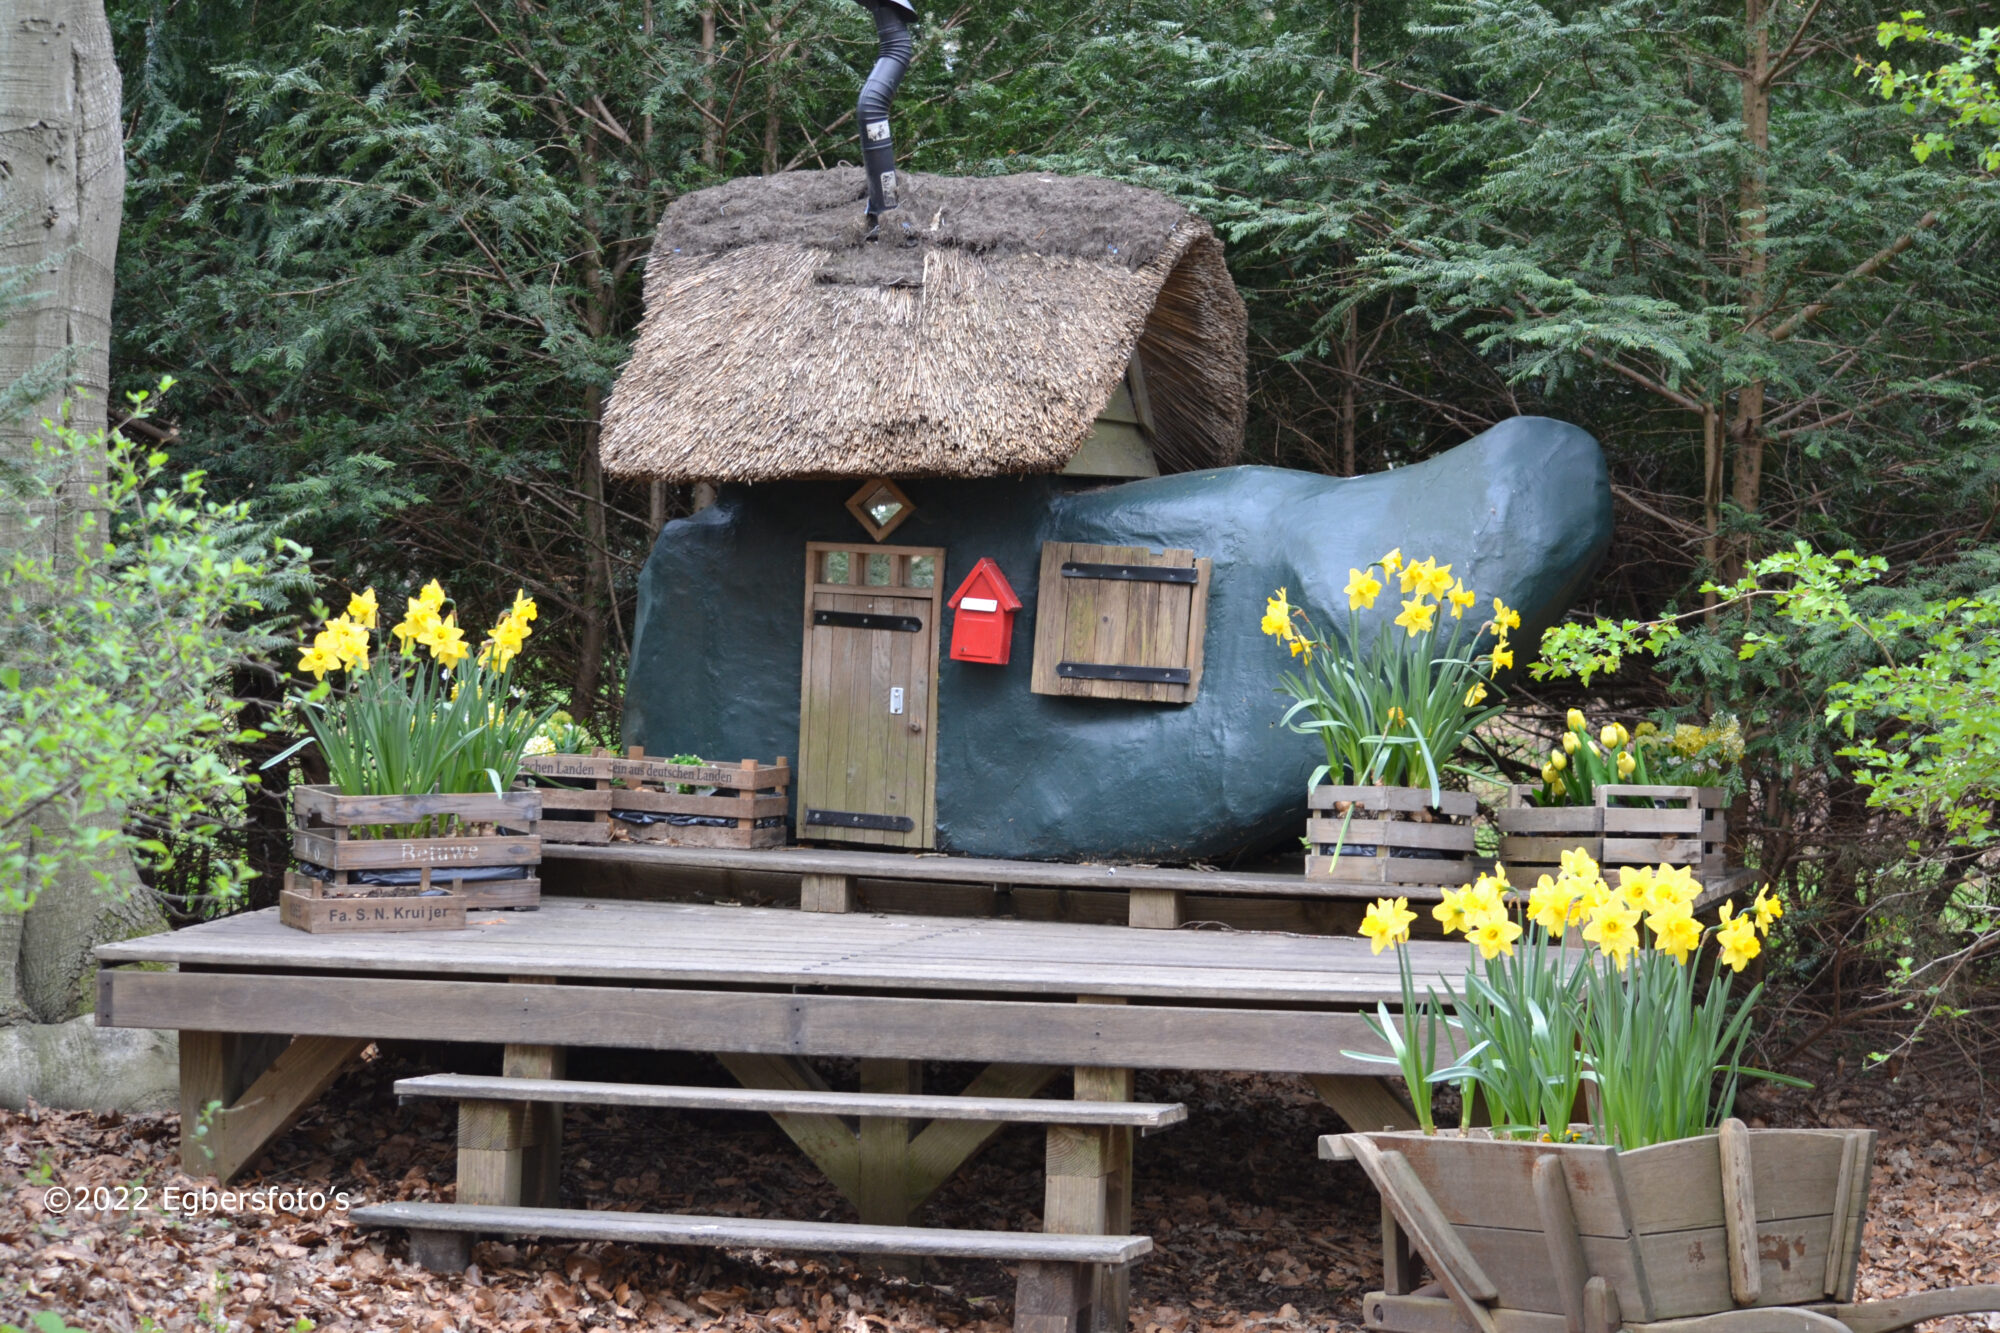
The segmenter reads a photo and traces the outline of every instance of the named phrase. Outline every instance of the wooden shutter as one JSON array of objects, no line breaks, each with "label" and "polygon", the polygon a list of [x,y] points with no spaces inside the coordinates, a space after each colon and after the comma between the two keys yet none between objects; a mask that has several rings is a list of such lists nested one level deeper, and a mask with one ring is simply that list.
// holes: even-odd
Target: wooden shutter
[{"label": "wooden shutter", "polygon": [[1192,702],[1200,685],[1210,562],[1186,550],[1049,542],[1042,549],[1031,690],[1045,694],[1172,703]]}]

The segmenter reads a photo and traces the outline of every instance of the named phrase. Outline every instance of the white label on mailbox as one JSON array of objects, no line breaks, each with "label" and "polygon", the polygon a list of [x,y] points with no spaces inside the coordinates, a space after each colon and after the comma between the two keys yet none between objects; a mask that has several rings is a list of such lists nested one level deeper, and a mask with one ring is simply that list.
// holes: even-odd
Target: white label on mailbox
[{"label": "white label on mailbox", "polygon": [[973,598],[969,597],[961,600],[959,609],[977,612],[994,612],[998,610],[997,600],[988,598]]},{"label": "white label on mailbox", "polygon": [[900,715],[904,713],[904,698],[905,692],[903,687],[892,687],[890,693],[890,711],[892,715]]}]

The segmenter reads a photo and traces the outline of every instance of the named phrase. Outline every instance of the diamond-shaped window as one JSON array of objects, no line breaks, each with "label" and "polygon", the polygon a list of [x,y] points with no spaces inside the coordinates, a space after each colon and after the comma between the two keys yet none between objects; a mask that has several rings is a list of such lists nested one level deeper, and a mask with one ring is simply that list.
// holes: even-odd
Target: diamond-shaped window
[{"label": "diamond-shaped window", "polygon": [[882,541],[915,512],[915,507],[904,492],[890,479],[878,477],[869,480],[847,500],[846,506],[875,542]]}]

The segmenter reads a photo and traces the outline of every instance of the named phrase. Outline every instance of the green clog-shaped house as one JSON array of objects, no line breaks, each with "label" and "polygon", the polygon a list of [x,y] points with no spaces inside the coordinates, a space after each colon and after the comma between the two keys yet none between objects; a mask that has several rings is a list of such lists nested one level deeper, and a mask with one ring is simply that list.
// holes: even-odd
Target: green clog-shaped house
[{"label": "green clog-shaped house", "polygon": [[901,205],[864,241],[858,168],[740,180],[678,199],[665,214],[647,273],[647,316],[606,410],[602,457],[610,474],[700,485],[713,503],[664,527],[643,572],[624,723],[628,745],[721,758],[794,756],[794,829],[801,840],[1020,858],[1194,860],[1297,837],[1317,743],[1279,727],[1281,652],[1257,630],[1267,594],[1279,587],[1323,615],[1342,608],[1346,574],[1394,547],[1452,563],[1468,585],[1523,609],[1530,635],[1562,612],[1609,542],[1611,499],[1599,445],[1573,425],[1520,417],[1423,464],[1355,479],[1239,465],[1246,408],[1246,314],[1210,227],[1161,194],[1102,180],[1029,174],[978,180],[905,175]]}]

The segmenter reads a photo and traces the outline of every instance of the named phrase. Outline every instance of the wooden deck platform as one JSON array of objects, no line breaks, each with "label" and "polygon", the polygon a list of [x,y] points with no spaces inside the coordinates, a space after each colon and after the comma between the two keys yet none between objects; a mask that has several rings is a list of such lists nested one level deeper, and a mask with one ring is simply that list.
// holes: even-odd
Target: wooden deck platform
[{"label": "wooden deck platform", "polygon": [[[1374,956],[1361,938],[1198,931],[1139,931],[1013,919],[824,914],[712,905],[550,898],[538,913],[482,913],[466,931],[314,936],[282,927],[270,910],[101,947],[97,1023],[181,1031],[184,1105],[192,1113],[214,1099],[228,1107],[204,1145],[221,1175],[242,1171],[371,1039],[416,1039],[504,1044],[511,1076],[560,1078],[561,1049],[572,1046],[711,1051],[746,1085],[796,1089],[820,1087],[803,1057],[858,1057],[878,1074],[940,1060],[990,1064],[968,1095],[1032,1096],[1068,1068],[1102,1100],[1130,1100],[1130,1071],[1143,1067],[1303,1074],[1351,1125],[1407,1124],[1410,1116],[1377,1067],[1343,1052],[1378,1049],[1359,1012],[1399,995],[1393,955]],[[1417,943],[1413,955],[1424,974],[1459,975],[1465,946]],[[918,1091],[904,1083],[864,1077],[864,1091]]]}]

